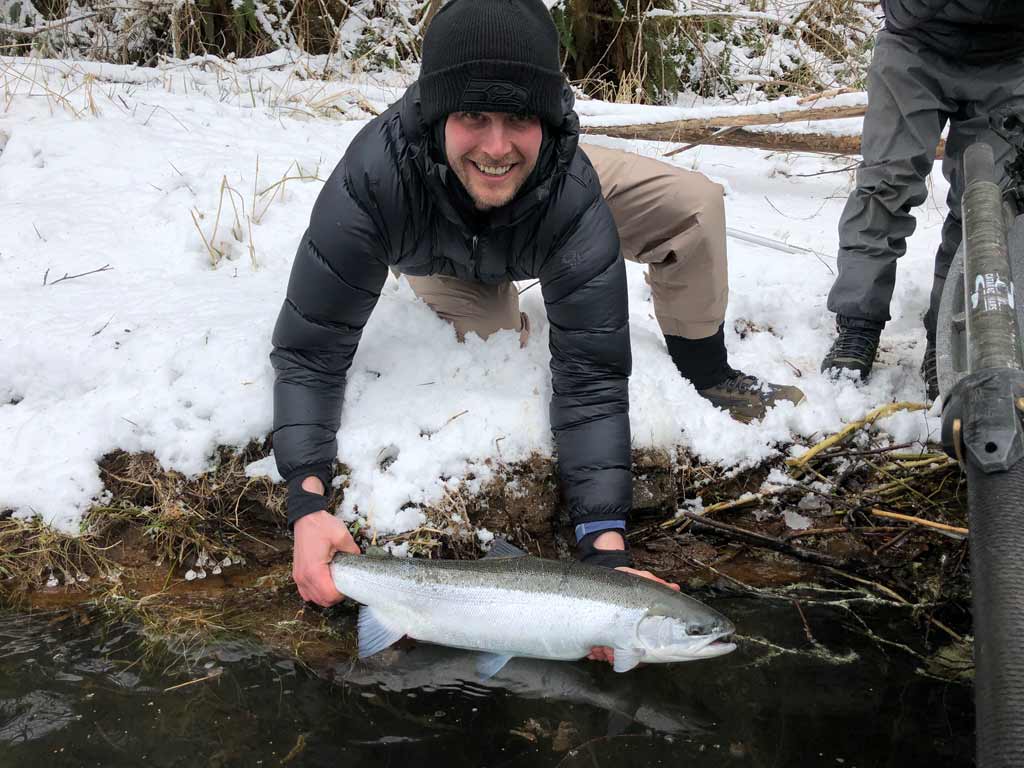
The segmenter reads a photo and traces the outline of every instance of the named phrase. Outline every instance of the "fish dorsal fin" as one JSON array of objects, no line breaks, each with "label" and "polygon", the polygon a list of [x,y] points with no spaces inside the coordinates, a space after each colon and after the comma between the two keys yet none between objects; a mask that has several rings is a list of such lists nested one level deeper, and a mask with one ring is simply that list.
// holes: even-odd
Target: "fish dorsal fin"
[{"label": "fish dorsal fin", "polygon": [[641,661],[643,654],[643,650],[626,649],[614,648],[614,660],[613,667],[615,672],[626,672],[637,666]]},{"label": "fish dorsal fin", "polygon": [[368,606],[362,606],[359,611],[358,624],[358,654],[360,658],[365,658],[385,649],[403,637],[405,633],[402,629],[396,627],[382,617],[381,613]]},{"label": "fish dorsal fin", "polygon": [[483,559],[500,558],[510,558],[528,556],[527,552],[515,546],[503,538],[497,537],[493,540],[491,547]]},{"label": "fish dorsal fin", "polygon": [[391,554],[384,547],[373,545],[365,547],[363,554],[367,556],[374,557],[390,558]]},{"label": "fish dorsal fin", "polygon": [[476,661],[476,670],[482,682],[490,679],[500,671],[510,660],[512,656],[496,653],[480,653]]}]

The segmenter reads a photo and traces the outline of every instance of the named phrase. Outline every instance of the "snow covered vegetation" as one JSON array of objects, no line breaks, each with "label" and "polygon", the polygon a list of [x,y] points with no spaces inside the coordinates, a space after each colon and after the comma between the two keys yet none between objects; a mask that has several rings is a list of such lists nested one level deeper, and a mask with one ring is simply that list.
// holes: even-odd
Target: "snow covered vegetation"
[{"label": "snow covered vegetation", "polygon": [[[861,82],[880,15],[878,0],[547,0],[560,33],[566,74],[590,95],[613,101],[671,103],[681,91],[714,97],[769,98],[780,95],[808,93]],[[423,30],[442,3],[438,0],[136,0],[120,3],[95,0],[0,0],[0,54],[86,59],[151,65],[164,58],[186,59],[192,56],[252,57],[278,50],[328,56],[352,72],[385,70],[417,65]]]},{"label": "snow covered vegetation", "polygon": [[[147,67],[29,57],[0,58],[0,432],[6,455],[0,466],[0,509],[74,533],[87,510],[109,499],[97,462],[114,450],[153,454],[163,467],[193,476],[212,467],[222,446],[239,448],[266,438],[272,426],[270,338],[298,241],[324,180],[361,127],[402,93],[411,75],[406,71],[342,72],[335,55],[309,56],[285,46],[263,56],[231,61],[211,56],[163,60]],[[641,265],[627,264],[634,371],[630,384],[633,445],[736,469],[795,453],[883,403],[924,399],[919,366],[924,343],[920,317],[927,305],[932,255],[944,214],[946,184],[938,170],[902,268],[877,370],[867,385],[826,380],[817,369],[834,331],[824,301],[835,271],[836,223],[852,182],[852,159],[702,145],[664,160],[707,174],[726,188],[731,290],[726,333],[732,364],[774,382],[798,384],[808,397],[801,405],[781,404],[759,422],[743,425],[708,404],[675,370],[658,329]],[[547,325],[539,289],[520,285],[534,332],[524,349],[513,331],[459,343],[452,328],[415,297],[405,280],[391,277],[366,330],[348,379],[339,442],[345,492],[340,513],[377,534],[409,529],[454,489],[478,490],[512,464],[551,454]],[[580,99],[582,122],[634,124],[681,117],[681,107],[635,106]],[[924,411],[898,413],[879,422],[896,443],[935,439],[939,420]],[[589,136],[585,140],[659,157],[677,145]],[[272,459],[250,466],[250,476],[273,475]],[[764,238],[794,246],[788,254],[765,244]],[[40,16],[20,16],[17,22],[46,23]],[[704,106],[702,117],[729,107]]]}]

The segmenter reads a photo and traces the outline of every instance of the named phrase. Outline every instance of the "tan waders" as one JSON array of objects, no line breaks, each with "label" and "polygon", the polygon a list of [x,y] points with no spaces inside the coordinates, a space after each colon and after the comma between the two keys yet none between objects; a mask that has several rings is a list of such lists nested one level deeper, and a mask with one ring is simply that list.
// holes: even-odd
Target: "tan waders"
[{"label": "tan waders", "polygon": [[[604,196],[619,231],[622,255],[629,260],[649,265],[646,278],[652,289],[654,312],[664,335],[703,340],[715,336],[724,322],[728,293],[724,198],[722,187],[700,174],[632,153],[591,145],[581,146],[597,172]],[[491,285],[442,276],[406,276],[415,293],[441,317],[453,324],[460,339],[472,332],[484,338],[503,328],[519,331],[524,345],[529,337],[529,318],[520,311],[518,292],[514,283]],[[797,402],[804,397],[796,388],[768,386],[747,375],[740,380],[701,390],[701,394],[745,422],[763,415],[765,407],[783,398]]]}]

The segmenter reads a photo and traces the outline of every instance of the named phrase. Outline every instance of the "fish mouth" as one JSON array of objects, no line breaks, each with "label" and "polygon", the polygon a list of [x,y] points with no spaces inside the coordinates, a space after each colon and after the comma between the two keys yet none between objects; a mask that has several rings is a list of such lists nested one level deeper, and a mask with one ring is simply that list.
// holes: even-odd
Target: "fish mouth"
[{"label": "fish mouth", "polygon": [[708,636],[704,639],[689,649],[689,654],[694,658],[711,658],[727,654],[736,649],[736,644],[731,642],[732,632],[723,632]]}]

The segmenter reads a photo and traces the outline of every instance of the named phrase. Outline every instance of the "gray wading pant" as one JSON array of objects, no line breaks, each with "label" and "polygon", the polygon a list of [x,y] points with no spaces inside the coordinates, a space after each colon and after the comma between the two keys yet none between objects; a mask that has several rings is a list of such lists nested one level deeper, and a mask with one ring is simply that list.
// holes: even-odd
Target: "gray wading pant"
[{"label": "gray wading pant", "polygon": [[993,146],[998,168],[1002,168],[1011,148],[988,128],[987,114],[995,105],[1014,95],[1024,95],[1024,57],[986,65],[961,62],[932,52],[910,38],[882,31],[878,35],[874,55],[868,73],[868,110],[864,121],[862,146],[863,162],[857,172],[856,185],[847,202],[839,224],[838,275],[828,297],[828,308],[842,317],[880,328],[890,317],[889,308],[895,282],[896,260],[906,251],[906,238],[913,233],[916,223],[910,209],[926,201],[926,181],[933,166],[935,151],[943,128],[950,123],[942,171],[950,183],[947,213],[935,262],[933,287],[925,325],[929,340],[934,338],[939,301],[950,263],[962,239],[961,200],[963,189],[961,160],[964,149],[979,138]]},{"label": "gray wading pant", "polygon": [[[649,265],[647,279],[652,289],[655,314],[663,333],[694,339],[713,336],[724,321],[728,292],[723,188],[701,175],[647,157],[588,144],[583,148],[598,174],[604,196],[619,230],[622,255],[627,259]],[[460,339],[471,331],[484,338],[501,329],[519,330],[524,345],[529,335],[529,319],[520,311],[517,288],[510,282],[493,286],[446,276],[407,277],[414,292],[440,316],[453,324]]]}]

